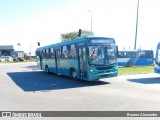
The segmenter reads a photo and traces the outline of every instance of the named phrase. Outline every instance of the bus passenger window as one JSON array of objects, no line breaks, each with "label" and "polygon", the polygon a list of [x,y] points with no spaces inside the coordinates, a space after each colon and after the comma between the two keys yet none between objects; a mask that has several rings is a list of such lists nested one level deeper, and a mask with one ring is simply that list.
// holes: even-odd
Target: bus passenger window
[{"label": "bus passenger window", "polygon": [[42,58],[45,58],[46,56],[45,48],[44,50],[43,48],[42,54]]},{"label": "bus passenger window", "polygon": [[50,51],[50,57],[53,58],[55,57],[54,48],[51,48]]},{"label": "bus passenger window", "polygon": [[70,50],[70,56],[69,54],[70,58],[76,58],[76,48],[75,44],[72,44]]},{"label": "bus passenger window", "polygon": [[46,49],[46,58],[49,58],[49,49]]},{"label": "bus passenger window", "polygon": [[67,46],[63,46],[62,48],[62,52],[61,57],[64,58],[68,58],[68,51]]}]

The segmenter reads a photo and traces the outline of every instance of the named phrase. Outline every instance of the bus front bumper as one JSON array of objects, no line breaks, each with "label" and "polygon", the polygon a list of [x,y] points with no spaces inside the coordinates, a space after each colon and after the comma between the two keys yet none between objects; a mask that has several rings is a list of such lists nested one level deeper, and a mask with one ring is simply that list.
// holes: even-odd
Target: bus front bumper
[{"label": "bus front bumper", "polygon": [[118,71],[114,71],[116,72],[103,73],[96,74],[92,73],[88,73],[90,74],[88,80],[92,81],[93,80],[97,80],[105,78],[116,77],[118,76]]}]

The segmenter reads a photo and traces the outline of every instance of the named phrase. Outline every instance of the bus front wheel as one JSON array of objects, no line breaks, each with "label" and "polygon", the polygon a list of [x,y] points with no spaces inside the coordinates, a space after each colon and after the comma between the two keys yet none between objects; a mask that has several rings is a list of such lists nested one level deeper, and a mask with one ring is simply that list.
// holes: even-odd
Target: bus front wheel
[{"label": "bus front wheel", "polygon": [[75,80],[77,80],[77,74],[75,70],[76,69],[71,69],[70,72],[70,77]]}]

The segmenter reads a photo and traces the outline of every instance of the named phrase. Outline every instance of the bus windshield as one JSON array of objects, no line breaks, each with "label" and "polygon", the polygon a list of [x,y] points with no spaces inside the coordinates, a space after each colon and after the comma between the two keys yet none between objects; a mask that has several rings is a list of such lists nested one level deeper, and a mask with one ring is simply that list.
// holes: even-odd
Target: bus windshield
[{"label": "bus windshield", "polygon": [[100,65],[106,65],[115,64],[117,62],[116,51],[117,51],[115,46],[89,46],[89,64]]},{"label": "bus windshield", "polygon": [[160,63],[160,49],[157,49],[157,57],[156,62]]}]

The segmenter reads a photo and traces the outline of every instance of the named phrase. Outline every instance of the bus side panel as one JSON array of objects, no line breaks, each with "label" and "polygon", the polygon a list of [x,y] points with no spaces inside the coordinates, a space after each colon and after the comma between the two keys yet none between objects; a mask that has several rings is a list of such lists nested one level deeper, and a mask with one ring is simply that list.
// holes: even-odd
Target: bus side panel
[{"label": "bus side panel", "polygon": [[53,58],[54,59],[49,59],[48,62],[49,71],[53,73],[56,73],[56,68],[55,59]]},{"label": "bus side panel", "polygon": [[41,61],[42,66],[42,70],[45,70],[45,67],[48,63],[46,59],[42,59],[42,63]]},{"label": "bus side panel", "polygon": [[37,59],[37,65],[40,70],[41,68],[41,66],[40,61],[41,60]]},{"label": "bus side panel", "polygon": [[[55,73],[55,60],[53,59],[43,59],[41,63],[42,65],[42,70],[45,70],[46,66],[49,68],[49,72],[51,72]],[[39,61],[39,63],[40,63],[40,62]]]},{"label": "bus side panel", "polygon": [[127,66],[129,62],[133,62],[134,61],[130,58],[118,58],[118,66]]},{"label": "bus side panel", "polygon": [[60,59],[59,61],[59,65],[58,69],[60,69],[57,71],[60,71],[60,74],[68,76],[70,76],[70,68],[74,68],[78,74],[78,60],[76,59]]},{"label": "bus side panel", "polygon": [[135,66],[143,66],[152,65],[153,63],[153,59],[151,58],[135,58]]},{"label": "bus side panel", "polygon": [[128,66],[129,63],[133,63],[134,66],[143,66],[152,65],[153,63],[153,59],[151,58],[118,58],[118,66]]}]

